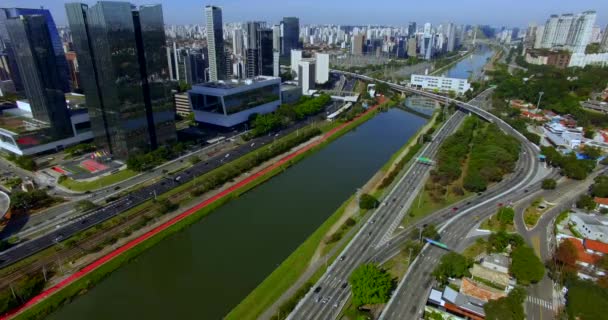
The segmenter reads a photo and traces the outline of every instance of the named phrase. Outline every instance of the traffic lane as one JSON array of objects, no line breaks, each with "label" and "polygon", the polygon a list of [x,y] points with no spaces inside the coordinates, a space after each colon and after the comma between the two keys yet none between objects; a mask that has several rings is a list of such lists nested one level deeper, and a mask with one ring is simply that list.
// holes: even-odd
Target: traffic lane
[{"label": "traffic lane", "polygon": [[92,212],[91,215],[99,215],[99,217],[89,219],[85,222],[77,223],[69,223],[47,234],[10,248],[0,253],[0,268],[7,266],[36,252],[51,246],[54,244],[54,240],[59,238],[64,239],[76,233],[87,229],[100,222],[104,221],[145,201],[153,198],[155,194],[159,195],[171,189],[192,179],[196,175],[201,175],[223,165],[227,158],[232,159],[253,151],[259,148],[278,137],[303,127],[307,123],[301,122],[299,124],[284,130],[272,136],[264,136],[253,140],[249,143],[241,146],[233,151],[220,154],[208,162],[199,162],[190,168],[191,172],[182,178],[175,180],[180,174],[167,175],[168,178],[128,194],[137,199],[128,206],[119,205],[116,209],[108,210],[100,209]]},{"label": "traffic lane", "polygon": [[[326,295],[324,300],[320,293],[315,301],[321,300],[322,301],[327,300],[327,304],[314,305],[309,308],[304,308],[304,314],[308,315],[312,314],[317,315],[327,313],[327,308],[335,306],[341,303],[349,293],[341,291],[337,288],[338,281],[335,279],[346,279],[354,267],[364,262],[369,262],[370,258],[365,258],[373,247],[381,241],[384,233],[378,233],[377,230],[388,229],[393,222],[382,218],[384,214],[379,210],[381,222],[376,229],[369,230],[369,236],[375,235],[372,240],[363,239],[360,244],[354,246],[353,252],[359,259],[342,264],[340,266],[336,272],[339,276],[331,276],[332,272],[328,272],[329,285],[326,280],[320,282],[329,287],[329,293],[325,289]],[[416,187],[413,183],[420,181],[426,174],[429,169],[429,166],[415,162],[408,171],[413,172],[412,178],[405,177],[397,187],[398,196],[403,195],[411,194]],[[460,113],[460,117],[452,117],[447,121],[453,121],[445,126],[448,130],[442,129],[443,134],[439,137],[445,136],[457,126],[465,115]],[[398,212],[404,210],[403,206],[396,203],[396,198],[390,195],[388,200],[390,204],[384,208],[390,212]],[[432,156],[437,150],[441,139],[437,139],[427,146],[425,155]],[[376,221],[371,217],[370,222]]]}]

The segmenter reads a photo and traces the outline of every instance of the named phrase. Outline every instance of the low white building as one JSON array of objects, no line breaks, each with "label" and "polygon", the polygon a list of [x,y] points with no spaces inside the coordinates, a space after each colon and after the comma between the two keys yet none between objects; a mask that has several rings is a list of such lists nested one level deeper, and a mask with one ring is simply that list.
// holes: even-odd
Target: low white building
[{"label": "low white building", "polygon": [[299,61],[298,70],[298,84],[302,89],[302,94],[306,95],[310,95],[310,91],[315,88],[315,84],[316,76],[315,77],[316,69],[316,64],[315,59],[303,59]]},{"label": "low white building", "polygon": [[490,254],[482,259],[481,266],[488,269],[503,273],[509,273],[510,259],[508,256],[500,254]]},{"label": "low white building", "polygon": [[574,149],[579,147],[584,140],[583,129],[581,128],[575,128],[571,129],[566,127],[560,123],[556,122],[552,122],[544,125],[543,128],[545,137],[549,140],[552,144],[570,149]]},{"label": "low white building", "polygon": [[411,77],[410,85],[421,89],[436,90],[442,92],[454,92],[461,95],[470,89],[470,85],[466,79],[451,78],[423,75],[412,74]]},{"label": "low white building", "polygon": [[292,73],[296,74],[296,78],[299,76],[298,71],[300,62],[302,59],[302,51],[300,50],[291,50],[291,61],[290,59],[291,69]]},{"label": "low white building", "polygon": [[583,53],[573,53],[570,58],[570,61],[568,67],[583,67],[589,65],[598,65],[603,67],[608,65],[608,53],[587,54]]},{"label": "low white building", "polygon": [[583,238],[601,241],[608,241],[608,218],[602,215],[596,215],[581,213],[572,213],[569,217],[569,224],[577,230],[583,237]]}]

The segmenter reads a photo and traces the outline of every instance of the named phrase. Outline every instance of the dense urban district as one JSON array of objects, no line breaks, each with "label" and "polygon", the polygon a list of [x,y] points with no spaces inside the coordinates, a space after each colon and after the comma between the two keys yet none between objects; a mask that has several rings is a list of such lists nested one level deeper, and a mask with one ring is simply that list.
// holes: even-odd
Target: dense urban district
[{"label": "dense urban district", "polygon": [[44,8],[0,8],[0,319],[353,319],[490,319],[608,319],[608,67],[608,29],[597,26],[595,10],[549,15],[544,24],[515,27],[410,22],[405,26],[301,24],[298,17],[285,17],[279,22],[224,23],[222,8],[211,5],[183,9],[201,11],[201,24],[171,25],[164,22],[162,5],[136,5],[119,1],[100,1],[93,4],[65,3],[66,25],[55,24],[56,13]]}]

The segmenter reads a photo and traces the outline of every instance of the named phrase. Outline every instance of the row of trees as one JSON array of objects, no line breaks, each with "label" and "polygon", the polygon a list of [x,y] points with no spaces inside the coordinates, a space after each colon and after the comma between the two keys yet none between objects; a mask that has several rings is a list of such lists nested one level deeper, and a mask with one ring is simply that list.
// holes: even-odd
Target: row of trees
[{"label": "row of trees", "polygon": [[249,119],[252,127],[252,131],[248,138],[260,136],[287,126],[297,120],[301,120],[307,117],[321,112],[327,104],[331,103],[331,96],[323,94],[315,98],[302,97],[298,103],[292,104],[283,104],[274,112],[260,115],[256,114],[252,114]]},{"label": "row of trees", "polygon": [[128,169],[140,172],[149,170],[157,166],[162,164],[167,161],[175,158],[185,151],[186,145],[180,142],[169,146],[162,146],[150,152],[143,154],[138,154],[130,156],[127,160],[127,167]]},{"label": "row of trees", "polygon": [[286,137],[272,144],[272,147],[264,147],[243,157],[224,165],[197,179],[194,184],[196,187],[190,192],[192,196],[199,196],[208,191],[213,189],[264,162],[276,156],[285,152],[307,140],[321,133],[320,129],[316,128],[309,128],[300,131],[298,135]]},{"label": "row of trees", "polygon": [[500,130],[496,124],[487,124],[483,129],[479,130],[473,141],[473,143],[469,157],[467,172],[464,180],[463,187],[468,190],[474,192],[485,191],[489,183],[500,181],[504,175],[513,171],[519,155],[520,147],[519,142],[513,137],[506,134]]},{"label": "row of trees", "polygon": [[[574,153],[571,153],[564,155],[558,151],[553,147],[547,147],[543,146],[541,149],[541,153],[546,157],[546,161],[549,165],[560,168],[563,174],[570,178],[578,180],[583,180],[592,172],[596,165],[596,161],[591,159],[578,159]],[[594,149],[588,147],[588,151]]]},{"label": "row of trees", "polygon": [[90,143],[83,143],[65,148],[64,152],[70,156],[73,157],[81,155],[96,150],[96,146],[94,144]]},{"label": "row of trees", "polygon": [[517,287],[509,292],[508,296],[495,300],[491,300],[484,304],[485,319],[490,320],[525,320],[525,314],[523,305],[527,295],[526,290],[521,287]]},{"label": "row of trees", "polygon": [[33,297],[42,291],[45,285],[45,280],[43,274],[30,275],[23,276],[18,282],[12,284],[11,287],[0,291],[0,314],[4,314],[7,312],[20,306]]}]

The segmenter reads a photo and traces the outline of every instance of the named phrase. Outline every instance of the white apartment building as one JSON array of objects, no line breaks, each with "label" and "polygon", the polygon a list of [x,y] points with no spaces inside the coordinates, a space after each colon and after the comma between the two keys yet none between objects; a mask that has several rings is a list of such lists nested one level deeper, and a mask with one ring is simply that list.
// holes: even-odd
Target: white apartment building
[{"label": "white apartment building", "polygon": [[410,86],[417,87],[423,89],[432,90],[436,90],[442,92],[450,92],[452,91],[460,95],[464,94],[465,92],[469,90],[471,86],[466,79],[451,78],[423,75],[412,74],[411,77]]},{"label": "white apartment building", "polygon": [[316,64],[316,70],[315,75],[316,77],[315,82],[318,84],[322,84],[326,83],[329,79],[329,54],[323,53],[317,53],[315,54]]}]

